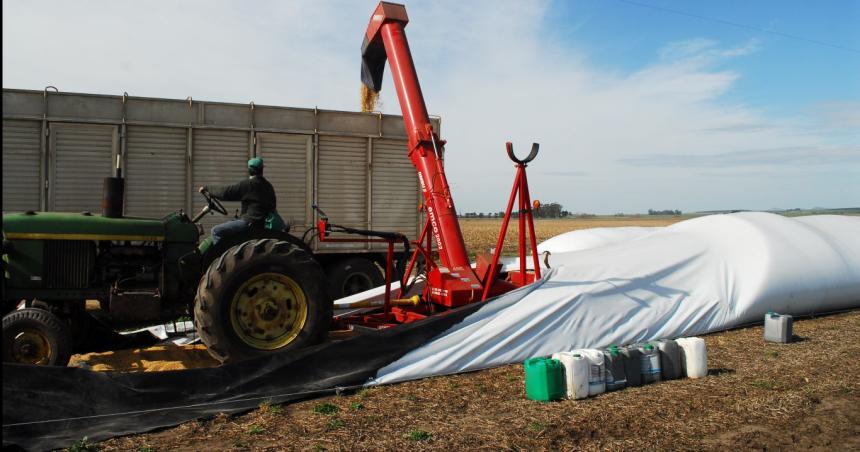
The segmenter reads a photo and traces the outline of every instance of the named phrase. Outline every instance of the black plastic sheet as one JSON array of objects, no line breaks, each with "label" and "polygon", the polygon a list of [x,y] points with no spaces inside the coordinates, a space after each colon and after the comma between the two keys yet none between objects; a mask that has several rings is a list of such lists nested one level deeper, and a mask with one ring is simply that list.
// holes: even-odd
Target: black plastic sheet
[{"label": "black plastic sheet", "polygon": [[261,402],[284,403],[333,392],[337,389],[365,384],[381,368],[432,339],[481,307],[478,303],[417,322],[371,333],[343,341],[324,344],[295,353],[274,354],[213,368],[147,373],[118,373],[96,372],[77,368],[3,364],[3,446],[39,450],[67,447],[84,437],[98,441],[118,436],[143,432],[221,413],[233,414],[257,408]]}]

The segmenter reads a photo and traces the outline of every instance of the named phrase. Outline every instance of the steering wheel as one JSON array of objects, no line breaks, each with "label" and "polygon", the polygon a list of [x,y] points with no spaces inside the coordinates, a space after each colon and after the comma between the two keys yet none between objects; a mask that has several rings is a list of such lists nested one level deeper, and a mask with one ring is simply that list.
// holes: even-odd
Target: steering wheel
[{"label": "steering wheel", "polygon": [[201,190],[200,192],[206,200],[210,209],[214,211],[223,215],[229,215],[226,209],[217,198],[213,196],[206,190]]}]

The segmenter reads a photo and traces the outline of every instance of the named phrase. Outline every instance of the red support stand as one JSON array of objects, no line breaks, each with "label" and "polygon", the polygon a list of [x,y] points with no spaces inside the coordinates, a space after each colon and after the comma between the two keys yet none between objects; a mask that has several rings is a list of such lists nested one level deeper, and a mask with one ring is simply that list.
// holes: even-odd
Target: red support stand
[{"label": "red support stand", "polygon": [[[520,266],[518,276],[511,275],[511,282],[518,286],[522,286],[541,278],[540,268],[537,254],[532,209],[526,173],[527,164],[537,156],[539,145],[534,142],[530,155],[524,159],[518,159],[513,152],[513,146],[511,142],[507,142],[506,147],[509,158],[516,163],[516,174],[511,193],[493,255],[489,273],[484,285],[482,300],[486,300],[497,272],[497,267],[504,243],[515,199],[518,199],[519,247],[519,260]],[[534,264],[534,278],[530,282],[526,270],[526,228],[528,226],[529,242]]]}]

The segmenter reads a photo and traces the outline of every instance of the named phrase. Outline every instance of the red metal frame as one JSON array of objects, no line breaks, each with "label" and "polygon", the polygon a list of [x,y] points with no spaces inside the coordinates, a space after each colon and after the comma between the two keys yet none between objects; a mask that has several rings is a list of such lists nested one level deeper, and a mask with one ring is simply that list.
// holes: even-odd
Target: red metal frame
[{"label": "red metal frame", "polygon": [[[352,324],[378,328],[391,326],[402,323],[406,323],[425,318],[429,314],[424,314],[423,311],[433,310],[425,306],[418,306],[405,308],[391,305],[391,281],[393,269],[394,247],[397,239],[369,238],[332,238],[328,236],[328,225],[326,219],[320,219],[317,224],[319,242],[342,243],[387,243],[386,265],[385,272],[385,287],[383,309],[381,313],[363,314],[343,317],[336,319],[336,328],[344,328]],[[402,292],[402,288],[398,293],[398,298]],[[401,289],[406,278],[401,283]]]},{"label": "red metal frame", "polygon": [[[518,160],[513,157],[513,148],[511,142],[506,142],[507,153],[516,163],[517,171],[500,231],[489,270],[488,281],[492,281],[495,277],[498,270],[498,266],[513,208],[514,200],[518,199],[518,215],[519,229],[518,233],[519,245],[519,272],[509,272],[508,280],[517,286],[522,286],[533,282],[541,277],[540,269],[536,247],[536,238],[534,230],[533,214],[526,173],[527,164],[533,156],[526,160]],[[528,227],[529,243],[533,259],[534,273],[528,273],[526,269],[526,226]],[[490,293],[488,284],[483,293],[482,300],[486,300]]]},{"label": "red metal frame", "polygon": [[431,278],[437,281],[439,290],[430,296],[434,302],[449,307],[470,303],[476,299],[474,293],[483,291],[483,286],[472,270],[458,220],[454,203],[440,157],[444,144],[433,129],[420,86],[405,32],[405,25],[409,22],[404,5],[381,2],[372,15],[365,37],[369,43],[381,41],[384,46],[396,89],[408,138],[409,156],[417,170],[431,232],[437,244],[440,262]]},{"label": "red metal frame", "polygon": [[[385,270],[385,292],[382,312],[365,313],[340,317],[336,319],[335,326],[339,328],[345,328],[351,325],[358,325],[375,328],[383,328],[423,319],[435,312],[433,305],[429,303],[421,304],[414,306],[392,306],[391,289],[395,239],[366,238],[329,238],[327,219],[320,219],[317,225],[319,241],[324,242],[347,243],[388,243]],[[419,255],[423,256],[428,271],[438,267],[432,255],[429,230],[431,222],[427,220],[417,240],[409,242],[415,247],[401,281],[397,294],[398,299],[405,295],[403,289],[408,282],[409,277],[414,269]],[[430,286],[426,285],[423,295],[423,300],[430,300]]]}]

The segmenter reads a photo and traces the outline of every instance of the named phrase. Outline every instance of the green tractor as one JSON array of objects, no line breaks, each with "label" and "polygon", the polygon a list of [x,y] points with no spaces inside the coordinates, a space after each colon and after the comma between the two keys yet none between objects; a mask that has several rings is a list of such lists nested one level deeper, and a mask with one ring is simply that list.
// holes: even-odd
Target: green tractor
[{"label": "green tractor", "polygon": [[240,236],[226,237],[213,246],[212,239],[198,240],[204,235],[199,220],[211,212],[228,215],[220,201],[203,191],[207,204],[193,219],[180,210],[161,219],[127,218],[109,208],[111,196],[106,179],[104,214],[35,212],[2,215],[4,276],[3,285],[3,362],[64,366],[74,352],[85,352],[94,330],[116,331],[166,322],[192,314],[199,334],[212,356],[224,363],[272,352],[301,348],[326,340],[331,320],[332,306],[322,269],[307,245],[284,229],[274,230],[256,226]]}]

